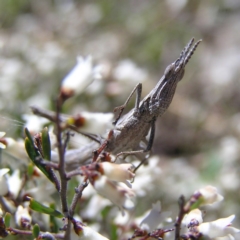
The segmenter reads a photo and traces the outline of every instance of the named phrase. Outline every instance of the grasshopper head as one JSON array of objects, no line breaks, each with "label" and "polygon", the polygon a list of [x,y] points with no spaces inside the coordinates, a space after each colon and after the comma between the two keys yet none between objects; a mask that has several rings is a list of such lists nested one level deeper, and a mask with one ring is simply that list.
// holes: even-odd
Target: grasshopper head
[{"label": "grasshopper head", "polygon": [[188,44],[186,46],[181,53],[179,58],[173,63],[168,66],[165,71],[164,74],[166,77],[167,78],[175,75],[179,81],[183,78],[184,74],[184,69],[186,65],[190,59],[197,47],[202,40],[197,41],[193,46],[194,38],[192,38]]}]

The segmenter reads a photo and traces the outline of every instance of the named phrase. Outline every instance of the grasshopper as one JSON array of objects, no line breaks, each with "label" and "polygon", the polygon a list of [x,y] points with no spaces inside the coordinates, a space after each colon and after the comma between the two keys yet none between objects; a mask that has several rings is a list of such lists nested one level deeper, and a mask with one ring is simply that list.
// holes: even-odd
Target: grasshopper
[{"label": "grasshopper", "polygon": [[[150,152],[153,144],[155,132],[155,123],[158,117],[162,116],[169,106],[172,101],[178,83],[184,76],[185,67],[199,44],[201,40],[197,41],[194,45],[194,37],[190,41],[182,51],[179,58],[168,66],[165,70],[164,74],[157,84],[145,98],[141,100],[142,85],[140,82],[132,91],[124,104],[114,109],[114,112],[119,111],[119,114],[114,122],[115,128],[109,132],[108,139],[103,142],[99,149],[95,151],[94,162],[103,150],[115,154],[117,159],[121,155],[128,155],[132,154],[138,156],[136,157],[141,158],[141,154]],[[121,116],[124,109],[135,92],[136,92],[136,97],[135,106],[132,110],[122,117]],[[145,139],[150,131],[149,140]]]},{"label": "grasshopper", "polygon": [[[102,151],[109,152],[116,155],[116,159],[122,155],[134,155],[141,160],[145,160],[153,145],[155,130],[155,123],[158,117],[162,116],[169,106],[172,101],[178,83],[184,76],[185,67],[199,44],[201,40],[197,41],[194,45],[194,39],[193,37],[182,51],[179,58],[168,66],[165,70],[164,74],[157,84],[143,100],[141,100],[142,84],[140,83],[135,87],[123,105],[115,108],[114,111],[119,112],[114,122],[115,128],[109,131],[107,139],[102,140],[102,138],[92,134],[80,133],[95,141],[82,148],[66,151],[66,162],[70,167],[71,169],[90,160],[92,151],[97,145],[95,144],[100,144],[100,146],[97,150],[93,151],[94,154],[92,162],[96,161]],[[55,114],[50,112],[44,111],[35,107],[31,107],[34,114],[45,117],[52,121],[55,121]],[[135,92],[136,92],[136,96],[135,107],[125,115],[123,117],[122,114],[124,109]],[[84,155],[83,160],[78,157],[83,155]],[[146,138],[149,133],[149,140]]]}]

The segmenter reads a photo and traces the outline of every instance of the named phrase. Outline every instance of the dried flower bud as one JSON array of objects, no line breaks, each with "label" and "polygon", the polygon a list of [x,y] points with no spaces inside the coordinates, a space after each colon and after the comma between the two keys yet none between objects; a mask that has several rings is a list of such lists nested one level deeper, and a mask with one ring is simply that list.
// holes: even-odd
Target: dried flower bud
[{"label": "dried flower bud", "polygon": [[4,132],[0,132],[0,147],[1,149],[5,149],[6,147],[6,142],[4,138],[2,137],[4,137],[6,133]]}]

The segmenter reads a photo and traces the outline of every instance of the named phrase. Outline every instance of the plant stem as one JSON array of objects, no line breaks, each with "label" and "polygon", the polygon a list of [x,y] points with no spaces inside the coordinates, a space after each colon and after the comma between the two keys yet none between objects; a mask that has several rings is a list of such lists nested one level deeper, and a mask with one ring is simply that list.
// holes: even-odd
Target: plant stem
[{"label": "plant stem", "polygon": [[78,202],[79,199],[81,198],[83,190],[88,186],[87,178],[85,176],[84,180],[85,181],[76,188],[75,189],[75,194],[72,201],[69,211],[70,218],[71,217],[73,217],[74,211]]},{"label": "plant stem", "polygon": [[179,202],[179,212],[178,217],[175,224],[175,240],[179,240],[180,239],[180,235],[181,223],[185,214],[186,213],[184,208],[185,204],[185,200],[184,196],[180,196],[179,200],[178,204]]},{"label": "plant stem", "polygon": [[[64,153],[65,155],[65,150],[64,146],[62,142],[62,133],[60,115],[62,102],[60,98],[58,98],[56,104],[56,131],[57,143],[59,158],[59,171],[61,186],[60,191],[60,195],[62,207],[62,211],[65,217],[68,218],[69,216],[67,200],[67,194],[68,180],[66,176],[65,167],[65,160]],[[64,238],[66,240],[70,240],[70,232],[71,224],[68,222]]]}]

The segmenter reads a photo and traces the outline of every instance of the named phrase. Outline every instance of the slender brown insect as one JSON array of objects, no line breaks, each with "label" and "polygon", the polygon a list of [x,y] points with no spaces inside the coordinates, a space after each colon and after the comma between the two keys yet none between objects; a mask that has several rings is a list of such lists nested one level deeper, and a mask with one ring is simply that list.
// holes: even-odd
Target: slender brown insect
[{"label": "slender brown insect", "polygon": [[[169,106],[172,101],[178,83],[184,76],[185,67],[199,44],[201,40],[197,41],[194,45],[194,37],[190,41],[182,51],[179,58],[168,66],[165,71],[164,74],[157,84],[147,96],[141,101],[142,84],[140,83],[135,87],[124,104],[114,109],[115,112],[119,110],[119,114],[114,122],[115,128],[109,132],[108,138],[95,153],[94,161],[103,150],[115,154],[118,156],[126,154],[126,155],[133,154],[139,156],[139,154],[150,151],[153,145],[155,130],[155,123],[158,117],[162,116]],[[136,91],[136,96],[135,107],[128,113],[122,117],[121,116],[124,109],[132,96]],[[148,142],[146,138],[148,134],[150,130],[150,136]]]}]

